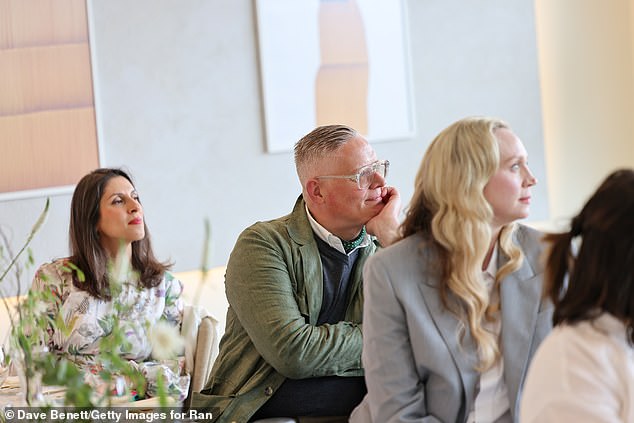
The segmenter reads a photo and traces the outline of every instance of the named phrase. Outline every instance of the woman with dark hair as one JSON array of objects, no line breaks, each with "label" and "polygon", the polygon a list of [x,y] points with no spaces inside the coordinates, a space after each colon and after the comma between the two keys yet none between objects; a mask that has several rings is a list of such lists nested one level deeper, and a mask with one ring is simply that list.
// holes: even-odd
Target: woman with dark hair
[{"label": "woman with dark hair", "polygon": [[[546,236],[552,247],[548,256],[545,283],[545,294],[555,305],[553,320],[555,327],[538,350],[529,370],[521,407],[522,422],[634,422],[634,169],[623,169],[611,173],[572,221],[570,231]],[[578,239],[580,243],[576,257],[570,251]]]},{"label": "woman with dark hair", "polygon": [[[151,332],[155,326],[170,325],[177,329],[181,326],[184,306],[181,299],[182,283],[167,272],[170,265],[157,261],[153,253],[140,199],[129,175],[121,169],[106,168],[95,170],[83,177],[77,185],[72,198],[69,235],[71,256],[42,265],[37,271],[31,289],[51,291],[56,301],[46,306],[53,322],[58,315],[65,322],[66,330],[50,325],[48,346],[51,351],[66,355],[80,365],[92,366],[92,357],[99,353],[100,340],[112,331],[112,318],[116,317],[126,337],[126,345],[119,346],[121,357],[136,362],[142,362],[153,357],[161,358],[165,355],[153,350]],[[151,379],[147,390],[151,395],[153,386]],[[176,374],[176,385],[181,383]],[[177,386],[178,394],[183,390]]]},{"label": "woman with dark hair", "polygon": [[415,181],[415,191],[402,227],[402,239],[372,256],[364,266],[363,362],[368,393],[351,417],[352,423],[417,422],[518,422],[520,396],[526,369],[538,345],[551,329],[552,304],[541,299],[543,266],[539,259],[542,252],[541,233],[515,222],[528,216],[530,209],[531,189],[537,182],[528,165],[528,155],[522,142],[504,121],[486,117],[460,119],[442,131],[429,146],[424,156]]},{"label": "woman with dark hair", "polygon": [[106,266],[123,252],[129,260],[130,266],[140,274],[139,281],[145,288],[152,288],[160,284],[169,265],[157,261],[152,250],[149,233],[143,217],[143,210],[136,190],[129,175],[121,169],[97,169],[82,178],[76,188],[72,199],[69,235],[71,256],[69,260],[82,270],[88,283],[79,283],[75,277],[74,284],[78,289],[87,291],[96,298],[111,300]]}]

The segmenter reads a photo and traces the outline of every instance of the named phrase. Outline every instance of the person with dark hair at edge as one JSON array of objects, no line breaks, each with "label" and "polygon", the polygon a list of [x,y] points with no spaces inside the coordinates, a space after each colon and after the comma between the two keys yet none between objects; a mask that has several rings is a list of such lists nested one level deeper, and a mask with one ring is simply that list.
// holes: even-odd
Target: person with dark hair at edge
[{"label": "person with dark hair at edge", "polygon": [[620,169],[610,174],[597,189],[578,214],[572,219],[569,232],[548,234],[547,239],[551,247],[547,262],[545,294],[555,305],[553,320],[555,327],[539,349],[529,369],[521,405],[521,423],[589,422],[634,423],[634,169]]}]

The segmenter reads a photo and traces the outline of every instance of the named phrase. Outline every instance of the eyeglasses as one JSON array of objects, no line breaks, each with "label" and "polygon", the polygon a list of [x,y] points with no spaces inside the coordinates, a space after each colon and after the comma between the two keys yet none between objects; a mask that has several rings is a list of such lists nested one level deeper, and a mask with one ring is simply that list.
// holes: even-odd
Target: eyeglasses
[{"label": "eyeglasses", "polygon": [[359,189],[368,189],[374,180],[375,174],[379,174],[382,178],[386,178],[389,167],[389,160],[380,160],[359,169],[358,173],[350,175],[322,176],[315,177],[318,179],[347,179],[356,182]]}]

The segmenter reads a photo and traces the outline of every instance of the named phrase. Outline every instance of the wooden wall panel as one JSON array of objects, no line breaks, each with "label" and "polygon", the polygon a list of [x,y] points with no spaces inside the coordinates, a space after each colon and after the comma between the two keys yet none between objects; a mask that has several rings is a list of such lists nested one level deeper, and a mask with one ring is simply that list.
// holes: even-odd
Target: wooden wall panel
[{"label": "wooden wall panel", "polygon": [[86,22],[86,0],[0,0],[0,49],[22,48],[31,46],[83,42],[88,42],[88,32]]},{"label": "wooden wall panel", "polygon": [[11,160],[4,160],[4,153],[0,160],[6,177],[0,178],[0,192],[26,190],[42,187],[74,185],[82,175],[98,166],[96,138],[96,131],[94,123],[94,108],[88,108],[48,111],[30,114],[0,117],[1,151],[10,151]]},{"label": "wooden wall panel", "polygon": [[99,166],[99,155],[96,130],[86,9],[86,0],[0,0],[0,110],[0,194],[59,187],[73,185],[87,172]]},{"label": "wooden wall panel", "polygon": [[3,97],[0,101],[0,116],[25,113],[50,109],[91,106],[93,103],[90,58],[89,50],[87,44],[66,44],[20,49],[0,50],[0,75],[4,76],[0,81],[0,91]]}]

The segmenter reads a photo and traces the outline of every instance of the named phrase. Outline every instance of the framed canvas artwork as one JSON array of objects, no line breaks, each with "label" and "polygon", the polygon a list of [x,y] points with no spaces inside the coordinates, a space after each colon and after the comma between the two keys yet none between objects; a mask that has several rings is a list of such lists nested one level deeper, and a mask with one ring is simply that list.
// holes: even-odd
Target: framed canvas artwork
[{"label": "framed canvas artwork", "polygon": [[406,10],[403,0],[302,0],[256,0],[261,77],[268,152],[289,151],[296,141],[317,126],[329,124],[346,124],[356,129],[372,142],[400,139],[412,136],[415,130],[414,125]]}]

